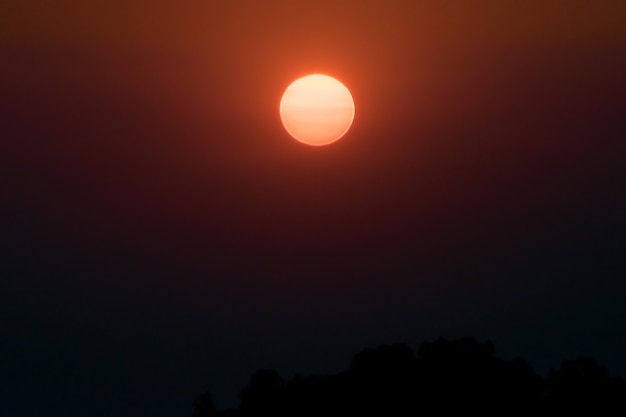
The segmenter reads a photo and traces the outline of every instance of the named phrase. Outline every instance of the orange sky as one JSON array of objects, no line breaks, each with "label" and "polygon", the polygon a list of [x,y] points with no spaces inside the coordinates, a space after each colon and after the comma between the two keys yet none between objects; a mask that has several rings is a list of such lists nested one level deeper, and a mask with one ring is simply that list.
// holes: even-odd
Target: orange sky
[{"label": "orange sky", "polygon": [[12,41],[135,43],[150,42],[164,43],[175,42],[244,44],[251,41],[288,42],[295,37],[304,41],[332,35],[339,42],[345,41],[374,43],[380,38],[414,42],[417,38],[424,42],[443,41],[531,42],[609,41],[623,38],[626,32],[623,18],[626,14],[626,3],[619,0],[577,0],[429,1],[381,1],[363,0],[302,2],[241,0],[219,2],[193,1],[174,2],[161,0],[129,2],[118,0],[98,0],[89,2],[26,0],[4,2],[0,12],[0,39],[5,42]]}]

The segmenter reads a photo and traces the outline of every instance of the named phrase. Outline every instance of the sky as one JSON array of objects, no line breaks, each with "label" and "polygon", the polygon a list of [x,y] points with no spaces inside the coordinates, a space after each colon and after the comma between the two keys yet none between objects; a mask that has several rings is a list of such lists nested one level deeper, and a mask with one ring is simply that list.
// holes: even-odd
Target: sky
[{"label": "sky", "polygon": [[[285,376],[343,371],[357,351],[384,343],[405,342],[417,348],[422,341],[470,336],[493,341],[500,358],[525,357],[540,374],[564,360],[590,354],[616,375],[626,376],[624,319],[626,315],[626,118],[626,4],[622,1],[543,0],[459,1],[135,1],[15,1],[0,6],[0,402],[4,416],[154,416],[191,415],[193,398],[210,389],[218,408],[237,406],[237,394],[257,368],[275,369]],[[310,147],[293,140],[282,127],[278,110],[281,94],[291,81],[310,72],[335,76],[351,90],[356,106],[354,125],[342,139],[327,147]]]}]

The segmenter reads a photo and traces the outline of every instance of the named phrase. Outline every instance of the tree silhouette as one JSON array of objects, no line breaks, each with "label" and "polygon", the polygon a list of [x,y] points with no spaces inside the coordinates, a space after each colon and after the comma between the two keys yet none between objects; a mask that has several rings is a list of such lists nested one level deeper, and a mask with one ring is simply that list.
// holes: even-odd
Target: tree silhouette
[{"label": "tree silhouette", "polygon": [[198,397],[194,402],[194,412],[192,417],[211,417],[217,415],[217,412],[213,402],[211,394],[207,392]]},{"label": "tree silhouette", "polygon": [[460,403],[464,404],[465,408],[477,411],[492,410],[499,407],[493,400],[497,399],[517,404],[524,409],[530,409],[538,405],[542,399],[542,382],[529,365],[521,359],[506,361],[494,357],[494,347],[491,342],[479,343],[473,337],[456,341],[440,339],[432,343],[424,342],[418,352],[419,390],[425,394],[425,400],[442,410],[450,410]]},{"label": "tree silhouette", "polygon": [[608,370],[590,357],[582,357],[575,360],[564,360],[559,370],[551,369],[547,381],[547,389],[551,407],[556,410],[570,410],[610,408],[614,412],[626,412],[626,406],[624,402],[626,398],[626,384],[623,379],[609,376]]},{"label": "tree silhouette", "polygon": [[350,366],[349,373],[352,391],[351,401],[355,410],[361,413],[373,412],[379,414],[394,414],[414,408],[410,399],[416,395],[416,362],[414,352],[408,345],[402,344],[383,345],[375,349],[366,349],[355,356]]},{"label": "tree silhouette", "polygon": [[572,361],[563,361],[559,370],[551,370],[546,380],[537,375],[524,359],[503,360],[494,356],[494,345],[489,341],[482,343],[471,337],[452,341],[441,338],[433,342],[423,342],[416,355],[407,344],[382,345],[374,349],[365,349],[354,356],[347,371],[332,375],[297,376],[285,381],[277,372],[263,369],[252,374],[250,383],[241,390],[239,410],[216,411],[209,393],[203,394],[194,403],[195,411],[193,417],[218,416],[281,416],[358,415],[413,416],[426,412],[433,413],[463,412],[494,414],[529,412],[559,412],[587,410],[596,412],[605,409],[625,413],[626,384],[623,379],[609,376],[608,370],[591,358],[582,358]]},{"label": "tree silhouette", "polygon": [[274,415],[279,412],[281,396],[285,383],[277,372],[264,369],[262,369],[252,375],[250,384],[243,388],[240,394],[241,403],[240,408],[241,412],[247,415]]}]

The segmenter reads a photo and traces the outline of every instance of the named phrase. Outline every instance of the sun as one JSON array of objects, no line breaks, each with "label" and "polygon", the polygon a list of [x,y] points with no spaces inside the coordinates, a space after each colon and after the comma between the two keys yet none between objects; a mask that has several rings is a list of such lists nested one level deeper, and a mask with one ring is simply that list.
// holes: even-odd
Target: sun
[{"label": "sun", "polygon": [[311,74],[297,79],[290,84],[284,92],[280,104],[280,116],[284,127],[293,138],[307,145],[320,146],[331,144],[344,136],[348,131],[353,123],[355,112],[354,102],[351,93],[345,85],[333,77],[322,74]]}]

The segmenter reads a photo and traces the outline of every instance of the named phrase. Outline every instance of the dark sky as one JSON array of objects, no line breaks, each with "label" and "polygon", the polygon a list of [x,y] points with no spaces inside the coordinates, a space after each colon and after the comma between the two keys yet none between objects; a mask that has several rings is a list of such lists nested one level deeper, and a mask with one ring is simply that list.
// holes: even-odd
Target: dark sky
[{"label": "dark sky", "polygon": [[[236,406],[238,391],[261,366],[286,375],[342,371],[357,351],[383,343],[406,342],[416,347],[424,340],[470,336],[494,341],[499,357],[524,356],[541,374],[564,359],[590,354],[616,374],[626,376],[626,143],[626,8],[623,1],[337,1],[293,2],[265,1],[195,2],[137,1],[52,2],[15,0],[0,10],[0,414],[10,416],[118,417],[190,415],[195,396],[210,389],[219,407]],[[352,91],[356,106],[355,124],[343,139],[325,148],[308,147],[290,138],[281,125],[277,107],[283,90],[293,79],[316,71],[337,77]]]}]

